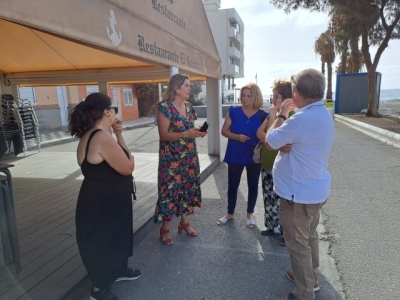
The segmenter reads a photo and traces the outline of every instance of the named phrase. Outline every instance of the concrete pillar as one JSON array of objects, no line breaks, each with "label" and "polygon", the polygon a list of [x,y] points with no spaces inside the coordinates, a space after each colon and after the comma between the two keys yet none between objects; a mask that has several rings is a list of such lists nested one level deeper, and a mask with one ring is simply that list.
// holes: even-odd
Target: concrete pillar
[{"label": "concrete pillar", "polygon": [[14,97],[14,98],[19,96],[18,87],[18,85],[13,84],[9,87],[11,87],[11,93]]},{"label": "concrete pillar", "polygon": [[159,97],[159,102],[163,101],[162,100],[162,83],[158,83],[158,87]]},{"label": "concrete pillar", "polygon": [[107,82],[99,82],[98,84],[99,88],[99,92],[108,95],[108,86]]},{"label": "concrete pillar", "polygon": [[222,127],[222,108],[221,99],[222,95],[221,90],[221,84],[220,80],[213,78],[206,77],[206,82],[207,109],[207,122],[209,123],[208,138],[208,154],[213,155],[218,155],[221,162],[223,158],[222,147],[222,141],[220,132]]},{"label": "concrete pillar", "polygon": [[0,85],[0,95],[5,94],[10,94],[14,96],[14,98],[18,97],[18,86],[13,84],[11,85],[8,84],[7,79],[5,82],[3,79]]},{"label": "concrete pillar", "polygon": [[179,68],[175,67],[170,67],[170,76],[172,76],[179,73]]}]

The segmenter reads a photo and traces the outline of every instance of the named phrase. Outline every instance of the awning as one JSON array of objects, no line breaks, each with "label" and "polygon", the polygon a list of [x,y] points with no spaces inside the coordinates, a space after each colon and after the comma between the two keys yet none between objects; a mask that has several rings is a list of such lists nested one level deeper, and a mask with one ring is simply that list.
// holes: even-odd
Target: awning
[{"label": "awning", "polygon": [[221,78],[220,60],[204,9],[201,1],[171,0],[140,0],[134,1],[122,0],[14,0],[0,2],[0,71],[11,84],[30,85],[91,83],[104,81],[109,82],[158,82],[168,80],[170,66],[178,67],[182,73],[187,73],[194,80],[202,80],[206,77]]}]

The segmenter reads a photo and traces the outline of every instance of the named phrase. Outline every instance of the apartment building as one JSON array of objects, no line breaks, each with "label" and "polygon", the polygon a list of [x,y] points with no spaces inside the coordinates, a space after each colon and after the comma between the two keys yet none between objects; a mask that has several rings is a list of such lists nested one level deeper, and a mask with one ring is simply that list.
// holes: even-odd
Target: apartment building
[{"label": "apartment building", "polygon": [[236,86],[235,82],[235,78],[244,78],[244,24],[238,13],[234,8],[222,9],[220,8],[221,0],[202,0],[209,23],[218,51],[221,61],[221,66],[222,76],[221,80],[222,84],[221,88],[223,95],[223,103],[231,103],[235,102],[235,90]]}]

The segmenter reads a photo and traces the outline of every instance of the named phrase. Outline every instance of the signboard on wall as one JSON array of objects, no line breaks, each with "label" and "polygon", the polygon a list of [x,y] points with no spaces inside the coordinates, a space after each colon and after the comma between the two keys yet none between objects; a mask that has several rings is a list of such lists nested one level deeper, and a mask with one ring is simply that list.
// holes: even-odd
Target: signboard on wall
[{"label": "signboard on wall", "polygon": [[[113,53],[171,66],[190,71],[196,74],[217,78],[221,76],[219,55],[210,29],[203,5],[201,1],[171,0],[141,0],[137,1],[121,0],[108,1],[90,0],[15,0],[0,2],[0,18],[26,26],[80,43]],[[197,17],[192,17],[195,11]]]}]

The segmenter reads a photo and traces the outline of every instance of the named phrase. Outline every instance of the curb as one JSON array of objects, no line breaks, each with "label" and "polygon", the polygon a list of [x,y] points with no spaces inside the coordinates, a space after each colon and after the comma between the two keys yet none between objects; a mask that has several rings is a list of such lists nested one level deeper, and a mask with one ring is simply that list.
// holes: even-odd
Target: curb
[{"label": "curb", "polygon": [[[65,144],[71,142],[75,141],[78,139],[74,137],[64,137],[62,138],[54,139],[50,140],[46,140],[40,143],[40,147],[43,148],[49,146]],[[36,144],[31,145],[27,146],[27,151],[39,150],[38,149]]]},{"label": "curb", "polygon": [[144,122],[140,124],[132,125],[127,125],[123,126],[124,131],[125,130],[129,130],[139,128],[146,127],[150,125],[154,125],[154,121],[147,121],[149,122]]},{"label": "curb", "polygon": [[400,134],[396,133],[377,127],[358,121],[345,117],[341,115],[334,114],[334,119],[354,128],[385,143],[393,146],[400,149]]},{"label": "curb", "polygon": [[[67,143],[72,142],[77,140],[77,138],[68,136],[67,137],[57,138],[59,139],[44,140],[41,144],[41,148],[49,146],[58,145]],[[123,128],[125,130],[130,130],[132,129],[146,127],[153,124],[153,121],[148,121],[138,124],[128,125],[124,125]],[[37,149],[36,143],[32,145],[28,146],[27,149],[28,151]]]}]

